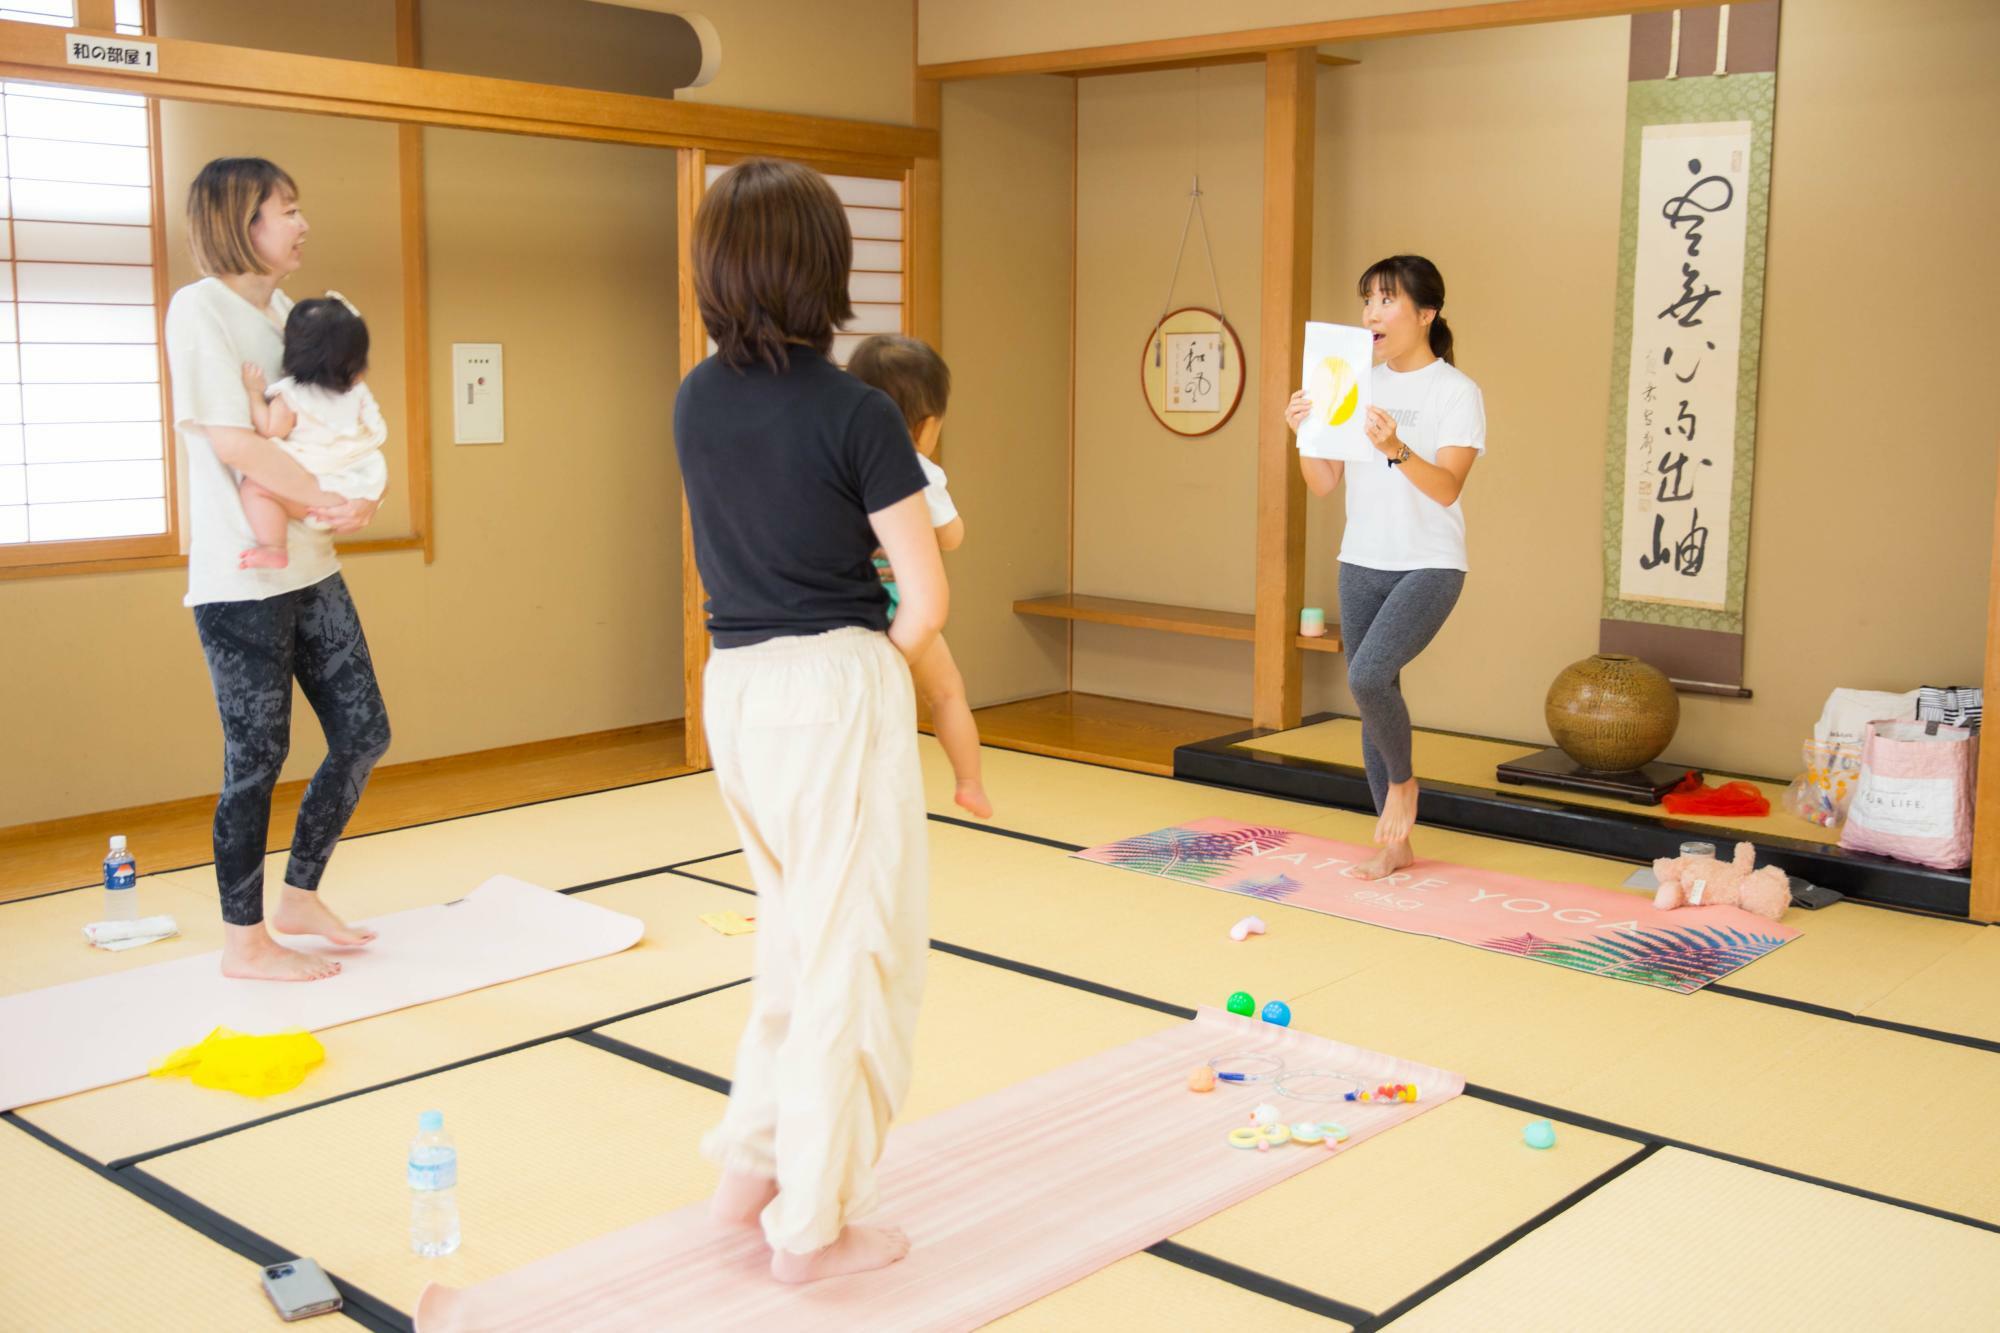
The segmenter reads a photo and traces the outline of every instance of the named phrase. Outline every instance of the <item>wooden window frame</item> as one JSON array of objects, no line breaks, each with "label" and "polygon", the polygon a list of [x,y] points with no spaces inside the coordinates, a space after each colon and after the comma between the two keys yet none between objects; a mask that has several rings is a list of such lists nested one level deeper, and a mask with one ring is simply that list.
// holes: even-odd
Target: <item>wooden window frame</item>
[{"label": "wooden window frame", "polygon": [[[185,563],[179,492],[179,472],[164,331],[167,291],[164,199],[159,99],[148,97],[145,102],[149,140],[151,216],[149,221],[156,353],[160,393],[166,530],[162,533],[123,537],[0,544],[0,579],[62,574],[93,570],[155,569]],[[83,0],[77,5],[78,29],[100,9],[103,32],[113,30],[111,0]],[[144,0],[141,19],[148,36],[153,30],[154,0]],[[10,206],[6,223],[13,262],[18,262],[18,251],[11,243],[16,219]],[[59,78],[12,79],[8,81],[37,82],[63,86]]]},{"label": "wooden window frame", "polygon": [[[167,531],[143,536],[0,544],[0,580],[120,572],[187,566],[186,539],[179,485],[181,471],[164,328],[169,297],[160,95],[145,94],[151,159],[152,259]],[[421,125],[401,124],[397,126],[401,264],[403,277],[406,393],[405,462],[410,499],[410,534],[337,543],[338,555],[420,549],[427,565],[434,560],[430,434],[426,237]],[[397,0],[397,63],[411,68],[418,64],[416,0]],[[80,0],[76,30],[112,31],[114,11],[109,0]],[[156,32],[155,0],[142,0],[142,26],[148,38]],[[42,77],[24,81],[63,84],[60,78]],[[11,211],[6,223],[11,235],[14,220]]]}]

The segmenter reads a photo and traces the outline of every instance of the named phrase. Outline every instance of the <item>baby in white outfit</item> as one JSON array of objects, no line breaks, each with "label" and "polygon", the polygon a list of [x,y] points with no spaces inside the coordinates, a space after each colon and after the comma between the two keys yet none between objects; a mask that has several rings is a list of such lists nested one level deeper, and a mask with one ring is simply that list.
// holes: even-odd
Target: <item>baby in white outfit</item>
[{"label": "baby in white outfit", "polygon": [[[298,461],[326,490],[350,499],[378,500],[386,489],[388,474],[383,452],[387,432],[378,404],[364,382],[369,346],[368,327],[351,305],[337,293],[296,303],[286,321],[283,363],[286,377],[267,387],[263,370],[252,363],[243,367],[245,385],[251,396],[252,427]],[[257,544],[240,555],[240,568],[285,568],[288,562],[286,523],[289,517],[323,528],[300,507],[244,476],[238,492]]]}]

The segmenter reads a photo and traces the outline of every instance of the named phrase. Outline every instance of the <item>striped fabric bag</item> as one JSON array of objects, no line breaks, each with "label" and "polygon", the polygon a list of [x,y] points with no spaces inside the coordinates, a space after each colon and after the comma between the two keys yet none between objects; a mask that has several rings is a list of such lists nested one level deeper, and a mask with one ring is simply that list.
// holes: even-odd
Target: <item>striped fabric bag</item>
[{"label": "striped fabric bag", "polygon": [[1965,729],[1975,733],[1980,731],[1983,693],[1979,687],[1922,687],[1918,692],[1917,717],[1920,721]]}]

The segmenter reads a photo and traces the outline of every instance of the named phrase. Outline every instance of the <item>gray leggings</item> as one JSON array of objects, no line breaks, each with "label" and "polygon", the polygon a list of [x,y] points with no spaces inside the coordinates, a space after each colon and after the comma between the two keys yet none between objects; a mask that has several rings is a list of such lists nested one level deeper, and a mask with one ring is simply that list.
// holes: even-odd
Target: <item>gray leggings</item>
[{"label": "gray leggings", "polygon": [[1348,668],[1348,682],[1363,722],[1363,751],[1367,777],[1377,812],[1383,808],[1389,786],[1412,779],[1412,723],[1400,689],[1400,671],[1427,647],[1454,608],[1466,576],[1459,570],[1432,568],[1404,571],[1384,571],[1341,563],[1339,585],[1342,633]]}]

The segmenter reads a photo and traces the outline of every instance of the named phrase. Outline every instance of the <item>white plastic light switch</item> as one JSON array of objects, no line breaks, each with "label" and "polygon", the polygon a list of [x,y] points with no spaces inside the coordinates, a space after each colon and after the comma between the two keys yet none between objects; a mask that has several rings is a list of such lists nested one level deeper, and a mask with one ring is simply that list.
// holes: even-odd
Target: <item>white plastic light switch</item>
[{"label": "white plastic light switch", "polygon": [[504,442],[504,400],[502,370],[502,345],[495,343],[453,343],[453,404],[454,440],[456,444],[497,444]]}]

